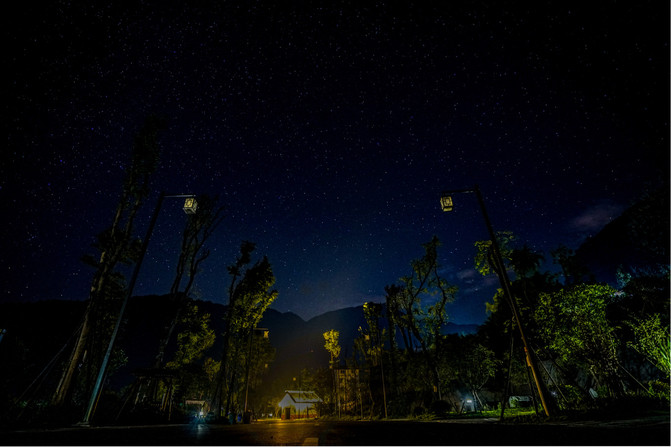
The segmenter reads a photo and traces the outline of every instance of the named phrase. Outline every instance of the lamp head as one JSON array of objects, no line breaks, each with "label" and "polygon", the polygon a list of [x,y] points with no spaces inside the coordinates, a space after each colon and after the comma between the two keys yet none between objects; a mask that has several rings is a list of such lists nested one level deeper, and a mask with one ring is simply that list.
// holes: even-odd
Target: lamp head
[{"label": "lamp head", "polygon": [[453,209],[453,203],[452,196],[448,195],[443,195],[440,200],[441,205],[441,209],[445,212],[452,211]]},{"label": "lamp head", "polygon": [[183,208],[184,212],[187,214],[196,214],[197,208],[197,201],[195,197],[187,197],[185,201]]}]

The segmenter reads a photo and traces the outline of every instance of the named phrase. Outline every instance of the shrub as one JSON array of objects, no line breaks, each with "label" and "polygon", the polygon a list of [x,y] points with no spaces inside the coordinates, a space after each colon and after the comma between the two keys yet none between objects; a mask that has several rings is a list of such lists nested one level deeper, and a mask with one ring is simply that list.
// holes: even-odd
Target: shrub
[{"label": "shrub", "polygon": [[415,418],[416,417],[423,415],[426,411],[425,407],[417,406],[413,408],[412,414]]},{"label": "shrub", "polygon": [[447,417],[447,416],[450,411],[452,406],[449,402],[442,400],[439,400],[432,402],[430,406],[429,411],[439,418],[443,418]]},{"label": "shrub", "polygon": [[661,380],[657,380],[648,382],[648,391],[652,397],[664,401],[668,404],[670,403],[671,386],[669,382],[659,381]]},{"label": "shrub", "polygon": [[557,401],[560,407],[560,409],[565,410],[585,409],[591,402],[586,399],[587,397],[585,393],[577,387],[570,385],[559,385],[558,387],[560,392]]}]

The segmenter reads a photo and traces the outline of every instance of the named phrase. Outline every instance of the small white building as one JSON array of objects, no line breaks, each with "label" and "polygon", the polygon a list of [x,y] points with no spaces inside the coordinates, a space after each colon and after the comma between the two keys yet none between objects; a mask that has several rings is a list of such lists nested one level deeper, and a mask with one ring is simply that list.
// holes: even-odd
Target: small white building
[{"label": "small white building", "polygon": [[281,419],[288,419],[313,418],[319,416],[315,405],[323,400],[313,391],[305,391],[285,390],[285,395],[278,405],[281,411]]}]

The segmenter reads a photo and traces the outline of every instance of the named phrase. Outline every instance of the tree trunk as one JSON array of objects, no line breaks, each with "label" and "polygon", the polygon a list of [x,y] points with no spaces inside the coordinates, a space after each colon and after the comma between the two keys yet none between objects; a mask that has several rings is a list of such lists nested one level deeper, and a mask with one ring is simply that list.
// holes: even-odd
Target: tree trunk
[{"label": "tree trunk", "polygon": [[79,362],[85,350],[91,328],[90,317],[93,300],[89,300],[86,309],[82,326],[78,337],[72,352],[70,356],[68,365],[62,376],[52,399],[52,404],[59,406],[65,403],[69,395],[70,385],[73,379]]}]

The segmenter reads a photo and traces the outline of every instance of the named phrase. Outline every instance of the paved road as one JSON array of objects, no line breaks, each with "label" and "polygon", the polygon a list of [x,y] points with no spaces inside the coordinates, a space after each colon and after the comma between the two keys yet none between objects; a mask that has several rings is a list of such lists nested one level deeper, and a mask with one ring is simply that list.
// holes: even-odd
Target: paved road
[{"label": "paved road", "polygon": [[513,424],[500,424],[493,420],[481,420],[438,422],[401,421],[353,422],[301,421],[262,423],[234,426],[199,424],[132,427],[111,427],[69,428],[53,430],[12,432],[0,433],[0,444],[7,445],[670,445],[668,417],[635,421],[566,423],[558,423],[539,425]]}]

